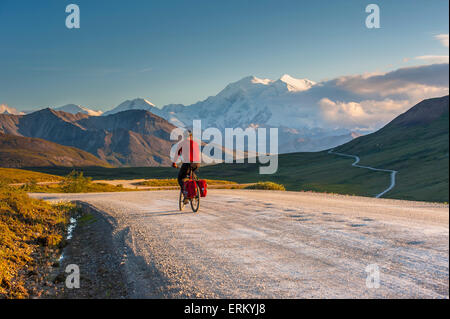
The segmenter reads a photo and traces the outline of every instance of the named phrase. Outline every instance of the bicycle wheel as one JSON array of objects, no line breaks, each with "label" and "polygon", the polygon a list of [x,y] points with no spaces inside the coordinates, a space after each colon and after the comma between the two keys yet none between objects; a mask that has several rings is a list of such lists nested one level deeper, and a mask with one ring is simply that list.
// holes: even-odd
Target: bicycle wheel
[{"label": "bicycle wheel", "polygon": [[179,200],[179,210],[182,211],[183,211],[185,205],[184,202],[184,196],[182,191],[180,189]]},{"label": "bicycle wheel", "polygon": [[198,211],[200,207],[200,190],[197,183],[196,184],[197,192],[196,196],[192,199],[190,199],[190,204],[192,209],[194,213]]}]

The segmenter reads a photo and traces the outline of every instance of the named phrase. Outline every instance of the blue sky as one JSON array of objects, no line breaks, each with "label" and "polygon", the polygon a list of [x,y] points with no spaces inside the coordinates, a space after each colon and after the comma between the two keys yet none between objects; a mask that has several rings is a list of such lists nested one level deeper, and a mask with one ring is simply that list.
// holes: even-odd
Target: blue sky
[{"label": "blue sky", "polygon": [[[216,94],[228,84],[248,75],[276,79],[285,73],[318,81],[344,75],[379,71],[384,72],[403,67],[425,63],[413,57],[428,55],[448,55],[448,49],[433,37],[439,34],[448,34],[448,0],[414,1],[410,0],[368,1],[357,0],[335,1],[264,0],[252,1],[233,0],[159,1],[140,0],[128,1],[103,0],[39,1],[0,0],[0,102],[22,110],[45,106],[58,106],[70,103],[106,110],[127,99],[143,96],[159,106],[171,103],[189,104]],[[373,2],[381,7],[381,29],[367,29],[364,22],[367,15],[364,7]],[[67,29],[65,6],[70,3],[78,4],[81,11],[81,29]]]}]

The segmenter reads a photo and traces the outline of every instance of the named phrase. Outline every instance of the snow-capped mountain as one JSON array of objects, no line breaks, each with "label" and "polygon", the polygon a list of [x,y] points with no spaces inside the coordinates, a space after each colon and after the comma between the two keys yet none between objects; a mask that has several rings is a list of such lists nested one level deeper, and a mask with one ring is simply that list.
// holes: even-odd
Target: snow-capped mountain
[{"label": "snow-capped mountain", "polygon": [[311,104],[309,100],[300,98],[299,94],[304,93],[315,87],[316,83],[307,79],[296,79],[286,74],[277,80],[261,79],[253,76],[249,76],[230,84],[215,96],[209,97],[205,100],[188,106],[179,105],[168,105],[157,111],[159,115],[165,118],[175,125],[192,125],[192,119],[202,119],[202,124],[219,128],[232,127],[268,126],[275,127],[300,128],[314,128],[318,126],[311,117]]},{"label": "snow-capped mountain", "polygon": [[318,151],[342,144],[352,139],[352,131],[331,127],[324,121],[320,110],[317,106],[320,94],[316,94],[313,90],[320,90],[321,85],[307,79],[298,79],[286,74],[276,80],[262,79],[253,76],[249,76],[230,84],[215,96],[209,97],[205,100],[188,106],[180,105],[166,105],[162,109],[156,108],[151,111],[178,126],[192,126],[193,119],[201,119],[203,128],[214,127],[224,130],[225,128],[270,127],[277,127],[279,131],[279,153],[302,151]]},{"label": "snow-capped mountain", "polygon": [[145,99],[139,98],[138,98],[131,100],[127,100],[120,104],[118,106],[111,110],[104,113],[103,115],[109,115],[124,111],[131,110],[143,110],[150,111],[154,113],[158,112],[157,111],[153,112],[155,108],[155,105],[149,101]]},{"label": "snow-capped mountain", "polygon": [[0,104],[0,114],[10,114],[19,115],[23,115],[24,113],[19,111],[16,109],[5,104]]},{"label": "snow-capped mountain", "polygon": [[279,82],[284,83],[289,91],[294,92],[298,92],[305,91],[309,89],[316,84],[315,82],[307,79],[298,79],[294,78],[287,74],[284,74],[279,80]]},{"label": "snow-capped mountain", "polygon": [[69,104],[56,108],[54,108],[54,110],[59,111],[63,111],[69,113],[75,114],[80,113],[86,114],[92,116],[100,116],[104,113],[101,111],[95,111],[79,105],[73,104]]},{"label": "snow-capped mountain", "polygon": [[286,74],[275,80],[258,78],[254,76],[249,76],[228,85],[215,96],[211,96],[204,100],[191,105],[173,104],[158,108],[143,98],[124,102],[112,110],[103,114],[107,115],[131,109],[140,109],[149,111],[167,120],[176,126],[187,127],[192,126],[193,120],[201,119],[203,128],[214,127],[222,130],[226,128],[269,127],[279,127],[279,152],[308,151],[318,151],[344,143],[352,139],[351,130],[331,128],[324,121],[317,106],[318,99],[316,95],[308,93],[322,86],[308,79],[298,79]]},{"label": "snow-capped mountain", "polygon": [[303,102],[296,94],[307,91],[314,87],[316,83],[307,79],[296,79],[288,75],[283,75],[279,80],[261,79],[253,76],[249,76],[230,84],[218,94],[200,102],[188,106],[178,105],[168,105],[157,111],[158,114],[176,125],[188,126],[192,124],[193,119],[202,119],[202,123],[207,126],[212,126],[222,129],[229,127],[237,127],[264,126],[298,128],[317,127],[311,121],[310,105],[307,101]]}]

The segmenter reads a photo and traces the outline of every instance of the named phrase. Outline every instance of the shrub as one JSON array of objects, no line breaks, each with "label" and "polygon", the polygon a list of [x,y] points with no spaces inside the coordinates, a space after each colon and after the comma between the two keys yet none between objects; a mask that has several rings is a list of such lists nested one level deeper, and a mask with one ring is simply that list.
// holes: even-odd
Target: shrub
[{"label": "shrub", "polygon": [[61,188],[64,193],[77,193],[86,192],[89,187],[91,183],[91,178],[89,177],[85,177],[83,176],[83,172],[79,172],[73,171],[71,173],[67,175],[62,183],[62,187]]},{"label": "shrub", "polygon": [[274,190],[285,191],[285,189],[284,185],[275,183],[273,182],[258,182],[258,183],[251,185],[247,186],[246,189],[251,189],[270,190]]}]

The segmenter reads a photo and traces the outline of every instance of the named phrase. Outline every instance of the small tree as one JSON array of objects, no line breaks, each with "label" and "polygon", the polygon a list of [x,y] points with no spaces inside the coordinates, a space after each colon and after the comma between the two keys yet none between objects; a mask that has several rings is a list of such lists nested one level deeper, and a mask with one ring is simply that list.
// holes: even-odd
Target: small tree
[{"label": "small tree", "polygon": [[71,173],[66,176],[62,184],[62,188],[63,192],[68,193],[76,193],[85,192],[89,186],[91,182],[91,178],[89,177],[85,177],[83,176],[83,172],[79,172],[73,171]]}]

